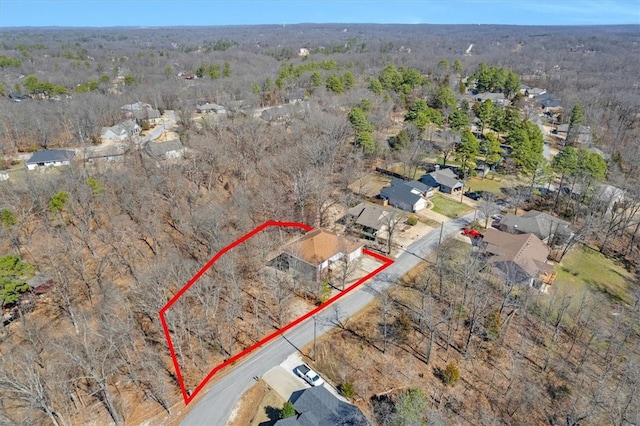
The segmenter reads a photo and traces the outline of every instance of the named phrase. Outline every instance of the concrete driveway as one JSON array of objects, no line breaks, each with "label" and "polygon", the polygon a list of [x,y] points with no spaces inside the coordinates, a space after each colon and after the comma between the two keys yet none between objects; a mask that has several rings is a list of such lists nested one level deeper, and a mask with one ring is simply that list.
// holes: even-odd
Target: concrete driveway
[{"label": "concrete driveway", "polygon": [[[279,365],[269,370],[262,376],[262,380],[281,397],[287,402],[294,392],[310,388],[310,385],[296,374],[295,369],[299,366],[304,363],[299,353],[295,353],[288,357]],[[337,398],[345,402],[350,402],[341,395],[337,389],[326,381],[325,377],[325,382],[322,386],[333,394]],[[316,371],[321,376],[320,372]]]},{"label": "concrete driveway", "polygon": [[269,385],[276,393],[286,401],[288,401],[292,394],[296,391],[308,388],[310,387],[305,381],[296,375],[294,369],[303,363],[298,353],[295,353],[287,358],[284,362],[268,371],[262,376],[263,381]]}]

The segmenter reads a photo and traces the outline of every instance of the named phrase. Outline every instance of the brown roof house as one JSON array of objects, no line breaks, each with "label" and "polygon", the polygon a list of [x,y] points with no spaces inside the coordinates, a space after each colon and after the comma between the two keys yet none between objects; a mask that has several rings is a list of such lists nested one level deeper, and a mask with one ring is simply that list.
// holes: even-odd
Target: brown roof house
[{"label": "brown roof house", "polygon": [[340,260],[347,255],[347,261],[353,261],[362,255],[363,244],[349,240],[344,237],[329,231],[317,229],[309,232],[295,241],[289,244],[284,248],[284,252],[278,259],[280,266],[290,270],[294,270],[299,274],[311,279],[319,279],[330,267],[335,262]]},{"label": "brown roof house", "polygon": [[537,236],[531,233],[523,234],[511,234],[490,228],[484,232],[481,244],[489,258],[489,262],[494,269],[511,281],[521,285],[533,286],[545,292],[552,283],[555,277],[552,265],[546,263],[550,250]]}]

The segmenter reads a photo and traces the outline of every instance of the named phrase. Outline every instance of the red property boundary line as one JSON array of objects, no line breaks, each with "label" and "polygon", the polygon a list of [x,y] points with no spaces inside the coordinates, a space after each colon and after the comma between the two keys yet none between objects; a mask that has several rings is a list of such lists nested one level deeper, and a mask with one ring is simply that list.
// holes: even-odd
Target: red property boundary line
[{"label": "red property boundary line", "polygon": [[347,288],[317,307],[239,353],[213,368],[196,388],[189,394],[186,389],[176,354],[171,338],[165,316],[167,311],[221,256],[268,227],[296,227],[308,231],[314,230],[311,226],[297,222],[287,222],[269,221],[259,226],[236,241],[225,247],[212,257],[193,278],[181,288],[159,312],[160,318],[181,390],[185,405],[191,402],[217,372],[235,362],[319,312],[346,295],[363,283],[391,265],[393,260],[367,249],[363,249],[363,253],[382,261],[382,265]]}]

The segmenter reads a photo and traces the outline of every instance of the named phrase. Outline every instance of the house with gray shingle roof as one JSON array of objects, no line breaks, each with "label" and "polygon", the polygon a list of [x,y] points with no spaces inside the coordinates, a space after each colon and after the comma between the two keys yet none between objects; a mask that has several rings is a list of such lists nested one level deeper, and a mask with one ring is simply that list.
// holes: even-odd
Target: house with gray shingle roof
[{"label": "house with gray shingle roof", "polygon": [[101,138],[107,140],[116,140],[121,141],[138,134],[141,130],[141,127],[137,124],[135,120],[130,119],[110,127],[103,127],[101,131]]},{"label": "house with gray shingle roof", "polygon": [[593,138],[592,131],[590,126],[580,125],[574,126],[573,128],[568,124],[564,124],[557,126],[556,132],[559,137],[565,139],[565,145],[570,144],[574,145],[579,146],[589,147],[593,145]]},{"label": "house with gray shingle roof", "polygon": [[520,216],[509,213],[505,215],[498,224],[498,229],[504,232],[515,234],[532,233],[545,243],[550,244],[555,244],[560,243],[570,237],[572,233],[569,227],[569,223],[563,220],[542,212],[534,210],[531,210]]},{"label": "house with gray shingle roof", "polygon": [[295,392],[290,399],[294,406],[296,412],[295,416],[280,420],[275,423],[276,426],[368,426],[371,424],[359,408],[353,405],[339,399],[323,386],[317,386]]},{"label": "house with gray shingle roof", "polygon": [[142,109],[144,110],[134,111],[132,116],[139,122],[145,121],[151,124],[158,124],[162,122],[160,111],[155,109]]},{"label": "house with gray shingle roof", "polygon": [[420,182],[432,187],[438,188],[440,192],[451,194],[462,189],[463,188],[463,184],[457,177],[453,170],[449,168],[443,169],[436,165],[436,170],[430,173],[423,175]]},{"label": "house with gray shingle roof", "polygon": [[45,150],[36,151],[26,163],[25,163],[28,170],[34,170],[40,167],[45,167],[69,165],[75,155],[75,151],[67,150],[49,150],[45,149]]},{"label": "house with gray shingle roof", "polygon": [[483,102],[487,100],[491,100],[494,105],[502,107],[506,106],[511,102],[507,99],[503,93],[482,92],[474,95],[474,101]]},{"label": "house with gray shingle roof", "polygon": [[391,217],[392,213],[378,205],[369,203],[361,203],[356,206],[349,209],[344,219],[347,226],[350,230],[356,232],[362,237],[373,240],[376,240],[386,235],[389,221]]},{"label": "house with gray shingle roof", "polygon": [[209,114],[213,113],[218,114],[225,114],[227,111],[225,107],[221,105],[212,103],[205,103],[205,104],[197,106],[196,108],[196,112],[199,113],[204,113]]},{"label": "house with gray shingle roof", "polygon": [[127,113],[132,113],[135,111],[149,110],[153,108],[150,104],[144,103],[140,101],[137,101],[137,102],[130,104],[125,105],[121,107],[121,110],[126,112]]},{"label": "house with gray shingle roof", "polygon": [[156,159],[165,159],[176,158],[181,157],[184,151],[184,148],[179,139],[174,139],[172,140],[159,142],[151,141],[146,142],[143,147],[143,151],[149,156]]},{"label": "house with gray shingle roof", "polygon": [[531,98],[542,95],[546,93],[546,89],[545,89],[534,87],[535,88],[530,88],[526,89],[524,94],[528,97]]},{"label": "house with gray shingle roof", "polygon": [[404,181],[395,177],[391,182],[391,186],[382,188],[379,196],[383,199],[388,200],[389,204],[403,210],[414,212],[424,209],[427,205],[427,198],[433,195],[433,187],[417,181]]},{"label": "house with gray shingle roof", "polygon": [[544,100],[541,104],[543,109],[546,111],[550,109],[556,108],[561,106],[561,101],[558,99],[551,98]]}]

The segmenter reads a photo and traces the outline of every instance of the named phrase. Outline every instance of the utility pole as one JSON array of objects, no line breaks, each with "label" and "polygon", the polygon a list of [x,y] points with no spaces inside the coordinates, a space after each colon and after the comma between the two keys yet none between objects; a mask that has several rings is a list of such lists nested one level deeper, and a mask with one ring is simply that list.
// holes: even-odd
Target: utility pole
[{"label": "utility pole", "polygon": [[314,314],[313,318],[314,326],[314,333],[313,352],[313,360],[314,362],[316,361],[317,345],[316,347],[317,341],[317,324],[316,317]]}]

